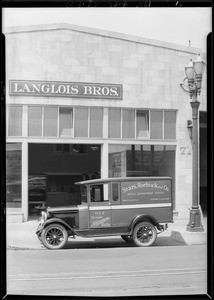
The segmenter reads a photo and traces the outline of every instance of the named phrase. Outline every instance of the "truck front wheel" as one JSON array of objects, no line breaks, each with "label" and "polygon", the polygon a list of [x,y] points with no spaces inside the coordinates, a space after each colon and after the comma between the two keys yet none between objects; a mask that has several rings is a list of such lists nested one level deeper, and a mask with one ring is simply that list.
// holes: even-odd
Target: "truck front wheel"
[{"label": "truck front wheel", "polygon": [[67,242],[68,236],[67,230],[61,225],[59,224],[51,224],[46,227],[43,230],[41,234],[41,240],[44,245],[46,248],[54,250],[55,249],[60,249],[64,247]]},{"label": "truck front wheel", "polygon": [[157,237],[157,231],[155,226],[149,222],[139,222],[134,228],[132,237],[135,244],[136,245],[141,247],[145,247],[150,246],[154,243]]}]

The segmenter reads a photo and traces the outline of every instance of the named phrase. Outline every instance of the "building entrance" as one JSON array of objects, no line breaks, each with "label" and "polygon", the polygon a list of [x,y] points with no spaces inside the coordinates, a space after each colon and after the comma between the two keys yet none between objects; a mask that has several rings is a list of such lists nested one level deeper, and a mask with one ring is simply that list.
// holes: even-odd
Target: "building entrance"
[{"label": "building entrance", "polygon": [[101,145],[77,144],[29,144],[28,179],[28,194],[29,216],[35,215],[39,214],[42,206],[54,206],[75,205],[80,203],[80,188],[74,183],[83,180],[100,178],[101,162]]}]

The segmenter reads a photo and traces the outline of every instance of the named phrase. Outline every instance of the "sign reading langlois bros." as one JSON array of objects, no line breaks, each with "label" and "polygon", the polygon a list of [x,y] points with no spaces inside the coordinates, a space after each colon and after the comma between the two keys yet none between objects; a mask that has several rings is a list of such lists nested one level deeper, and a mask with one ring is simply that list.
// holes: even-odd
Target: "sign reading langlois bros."
[{"label": "sign reading langlois bros.", "polygon": [[11,96],[42,96],[57,97],[61,97],[92,98],[100,98],[111,99],[122,100],[122,84],[114,84],[92,83],[85,83],[69,82],[47,81],[40,81],[34,80],[36,81],[24,80],[10,80],[9,85],[10,89],[9,92]]}]

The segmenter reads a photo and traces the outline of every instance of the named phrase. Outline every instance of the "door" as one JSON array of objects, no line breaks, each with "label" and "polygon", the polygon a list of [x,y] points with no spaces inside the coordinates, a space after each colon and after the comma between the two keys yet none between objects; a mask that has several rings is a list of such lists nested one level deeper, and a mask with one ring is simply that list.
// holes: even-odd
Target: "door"
[{"label": "door", "polygon": [[90,229],[100,229],[111,228],[112,224],[111,211],[111,207],[109,199],[108,184],[98,184],[94,185],[91,185],[89,190],[90,194],[89,216],[89,225]]}]

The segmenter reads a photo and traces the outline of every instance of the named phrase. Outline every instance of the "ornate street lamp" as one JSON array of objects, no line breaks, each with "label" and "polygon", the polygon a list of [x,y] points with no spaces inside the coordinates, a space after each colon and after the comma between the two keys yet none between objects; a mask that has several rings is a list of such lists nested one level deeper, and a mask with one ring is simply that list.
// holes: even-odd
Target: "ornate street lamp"
[{"label": "ornate street lamp", "polygon": [[192,187],[192,205],[190,211],[190,217],[189,222],[187,225],[187,231],[195,231],[193,232],[205,231],[201,222],[201,213],[199,207],[199,194],[198,192],[199,188],[198,181],[199,177],[198,172],[198,154],[199,150],[198,139],[198,111],[200,103],[197,99],[197,95],[200,95],[202,78],[205,66],[205,62],[201,58],[199,53],[195,61],[190,60],[189,65],[185,67],[185,72],[187,77],[189,90],[188,91],[192,100],[190,104],[192,108],[192,178],[193,182]]}]

